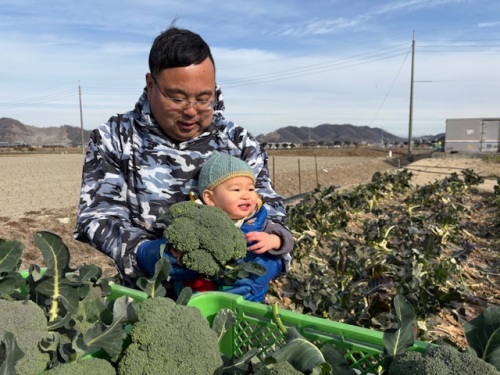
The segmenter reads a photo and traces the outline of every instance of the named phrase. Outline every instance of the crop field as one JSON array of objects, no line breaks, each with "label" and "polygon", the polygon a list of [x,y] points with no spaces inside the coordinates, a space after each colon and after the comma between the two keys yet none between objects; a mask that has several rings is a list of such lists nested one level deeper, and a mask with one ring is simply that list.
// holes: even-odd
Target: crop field
[{"label": "crop field", "polygon": [[[34,231],[45,230],[51,231],[61,236],[73,251],[75,264],[81,262],[98,261],[108,268],[110,262],[88,246],[72,240],[72,233],[75,223],[76,209],[78,204],[83,156],[80,151],[74,149],[74,153],[60,152],[41,154],[18,154],[0,155],[0,238],[9,239],[17,239],[23,242],[27,255],[26,266],[29,266],[29,261],[39,256],[32,239]],[[269,169],[276,191],[287,198],[312,190],[318,186],[331,186],[349,187],[370,181],[374,172],[405,167],[414,173],[413,182],[422,184],[445,176],[452,172],[458,172],[466,168],[472,168],[482,175],[487,176],[500,175],[500,164],[485,163],[478,159],[448,158],[429,158],[429,152],[422,152],[422,158],[411,164],[404,159],[405,150],[394,151],[393,158],[387,158],[387,151],[363,149],[324,149],[298,150],[274,150],[269,153]],[[488,190],[493,190],[494,179],[488,179],[484,187]]]},{"label": "crop field", "polygon": [[[492,204],[500,174],[500,165],[497,159],[492,160],[421,152],[415,154],[410,163],[403,150],[388,155],[387,151],[364,149],[302,150],[274,150],[269,153],[270,175],[276,191],[289,200],[290,227],[295,236],[294,260],[289,274],[273,282],[266,298],[267,303],[278,302],[285,308],[369,328],[375,321],[377,329],[383,329],[386,318],[381,312],[386,312],[399,277],[392,280],[390,275],[401,275],[408,271],[399,264],[392,264],[394,257],[404,257],[404,265],[413,264],[415,251],[427,251],[420,258],[428,276],[413,284],[407,293],[416,295],[420,313],[429,313],[427,338],[445,337],[459,345],[465,344],[461,322],[476,316],[488,305],[500,305],[498,290],[500,282],[500,236],[498,220],[498,205]],[[103,270],[104,277],[117,275],[112,261],[88,245],[72,240],[79,196],[83,155],[79,152],[56,152],[43,154],[0,155],[0,239],[20,241],[24,248],[20,269],[27,269],[33,264],[44,266],[44,260],[34,241],[34,233],[47,230],[60,236],[71,254],[70,265],[95,264]],[[452,196],[439,198],[442,192],[437,191],[428,196],[416,196],[409,207],[402,194],[387,194],[384,189],[392,189],[402,182],[385,180],[374,189],[368,187],[375,172],[385,172],[390,170],[400,173],[409,172],[413,189],[444,180],[454,173],[460,175],[471,170],[483,179],[473,190],[461,188]],[[410,226],[405,218],[411,210],[419,211],[421,227],[415,229],[419,234],[439,230],[448,232],[439,245],[425,249],[421,236],[401,238]],[[333,201],[332,190],[341,190],[347,193],[358,191],[360,202],[369,208],[342,207],[349,199]],[[439,229],[434,214],[442,212],[455,223]],[[435,287],[445,286],[460,293],[450,293],[443,287],[430,304],[427,293]],[[466,262],[454,262],[452,257],[463,252],[462,244],[466,251]],[[445,308],[437,309],[439,297],[449,302]],[[317,189],[304,202],[297,196]],[[448,240],[453,246],[436,255]],[[387,275],[379,274],[381,265],[386,268]],[[346,306],[340,307],[338,299],[343,299]],[[372,288],[370,293],[366,292],[365,284]],[[416,277],[413,270],[407,276]],[[367,278],[375,270],[379,271]]]}]

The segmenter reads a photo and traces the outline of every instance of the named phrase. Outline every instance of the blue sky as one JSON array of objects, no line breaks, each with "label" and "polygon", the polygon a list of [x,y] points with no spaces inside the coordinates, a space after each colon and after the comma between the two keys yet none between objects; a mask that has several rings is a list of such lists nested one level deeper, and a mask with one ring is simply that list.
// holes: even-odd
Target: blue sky
[{"label": "blue sky", "polygon": [[224,92],[227,118],[245,127],[254,135],[266,134],[285,126],[315,126],[326,123],[377,127],[403,137],[408,135],[411,83],[412,37],[415,36],[413,107],[413,136],[444,133],[446,118],[477,117],[500,117],[500,2],[496,0],[357,0],[223,1],[93,0],[76,2],[59,0],[0,0],[0,117],[11,117],[26,124],[40,127],[68,125],[80,126],[79,84],[81,88],[84,128],[93,129],[113,115],[131,110],[144,88],[149,49],[153,39],[178,16],[177,26],[197,31],[209,44],[216,61],[217,79]]}]

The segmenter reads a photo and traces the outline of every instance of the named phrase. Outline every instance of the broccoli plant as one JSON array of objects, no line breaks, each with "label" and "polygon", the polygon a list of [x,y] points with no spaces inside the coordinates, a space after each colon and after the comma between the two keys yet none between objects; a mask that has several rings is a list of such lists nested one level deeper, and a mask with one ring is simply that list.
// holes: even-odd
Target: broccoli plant
[{"label": "broccoli plant", "polygon": [[[456,309],[456,305],[470,299],[470,293],[460,279],[466,266],[468,258],[485,229],[472,224],[471,217],[478,217],[478,210],[490,206],[492,196],[475,194],[474,186],[482,180],[470,171],[464,171],[462,179],[457,173],[446,179],[422,186],[410,186],[411,173],[404,171],[375,174],[370,183],[340,192],[331,187],[316,190],[288,209],[288,224],[296,240],[290,272],[281,279],[292,307],[296,311],[369,328],[384,329],[389,325],[390,299],[398,294],[404,295],[412,302],[420,320],[425,321],[442,309]],[[481,199],[481,204],[477,204],[476,199]],[[273,290],[278,295],[281,290]]]},{"label": "broccoli plant", "polygon": [[[0,241],[0,312],[2,321],[12,323],[3,325],[0,331],[0,338],[4,341],[0,364],[9,372],[14,367],[19,374],[36,374],[64,363],[74,362],[100,351],[110,358],[115,358],[121,353],[124,335],[124,327],[137,319],[131,297],[123,296],[113,301],[102,302],[110,290],[107,280],[101,278],[101,269],[94,265],[83,265],[74,270],[69,267],[70,253],[60,237],[50,232],[36,232],[35,241],[45,260],[47,267],[43,269],[36,265],[32,265],[29,270],[21,272],[18,268],[21,263],[22,247],[18,241]],[[37,364],[27,366],[24,362],[35,360]],[[26,372],[19,368],[30,368]]]},{"label": "broccoli plant", "polygon": [[394,314],[397,320],[397,328],[392,328],[385,331],[383,337],[386,374],[395,375],[410,373],[417,375],[434,374],[438,375],[457,374],[473,375],[473,374],[496,375],[500,369],[500,307],[488,307],[477,317],[473,321],[463,324],[469,346],[466,351],[447,345],[440,346],[429,344],[425,350],[411,350],[415,341],[416,325],[416,318],[414,309],[403,296],[397,295],[394,299]]}]

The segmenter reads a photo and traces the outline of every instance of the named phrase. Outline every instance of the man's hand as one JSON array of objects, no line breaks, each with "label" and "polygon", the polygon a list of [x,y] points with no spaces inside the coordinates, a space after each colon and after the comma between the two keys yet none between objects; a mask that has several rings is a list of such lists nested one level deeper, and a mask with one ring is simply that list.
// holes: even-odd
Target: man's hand
[{"label": "man's hand", "polygon": [[156,262],[160,259],[160,256],[167,258],[171,264],[170,279],[171,281],[192,279],[200,276],[195,271],[191,271],[184,267],[180,261],[182,257],[181,253],[174,249],[169,250],[167,245],[167,239],[163,238],[161,239],[144,241],[138,248],[136,254],[137,265],[146,272],[150,276],[154,275]]}]

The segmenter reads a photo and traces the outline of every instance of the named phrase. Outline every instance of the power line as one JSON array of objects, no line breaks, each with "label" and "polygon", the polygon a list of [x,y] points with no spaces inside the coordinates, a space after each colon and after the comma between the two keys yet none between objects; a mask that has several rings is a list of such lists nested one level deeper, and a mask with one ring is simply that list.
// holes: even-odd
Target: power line
[{"label": "power line", "polygon": [[7,102],[0,102],[0,108],[17,108],[22,107],[33,106],[46,103],[58,101],[62,99],[73,97],[78,95],[77,89],[68,90],[31,98],[21,99],[17,101]]},{"label": "power line", "polygon": [[373,117],[371,121],[369,126],[371,127],[381,109],[385,102],[391,92],[394,85],[401,72],[404,65],[409,55],[412,50],[412,48],[410,47],[400,67],[391,84],[387,92],[378,108]]},{"label": "power line", "polygon": [[[275,81],[292,79],[342,69],[346,69],[362,65],[374,63],[379,61],[408,55],[407,43],[400,43],[388,47],[364,52],[343,58],[323,61],[319,63],[300,66],[296,68],[255,75],[221,81],[223,88],[229,88],[252,84],[261,84]],[[457,53],[472,52],[495,52],[500,51],[500,39],[483,40],[449,40],[444,43],[437,41],[427,41],[419,43],[419,54],[443,52]],[[78,97],[78,87],[66,90],[50,93],[45,95],[5,102],[0,102],[0,109],[11,109],[31,106],[60,101],[64,99],[74,98]],[[125,96],[137,93],[138,88],[98,87],[83,87],[83,93],[88,96]],[[433,80],[433,82],[458,82],[463,80]]]},{"label": "power line", "polygon": [[316,64],[311,64],[292,69],[258,75],[223,81],[223,87],[232,87],[250,84],[261,83],[265,83],[273,81],[293,78],[322,73],[329,71],[348,68],[400,56],[406,53],[407,48],[400,48],[390,51],[384,51],[388,49],[394,49],[394,47],[368,52],[341,59],[332,60]]}]

